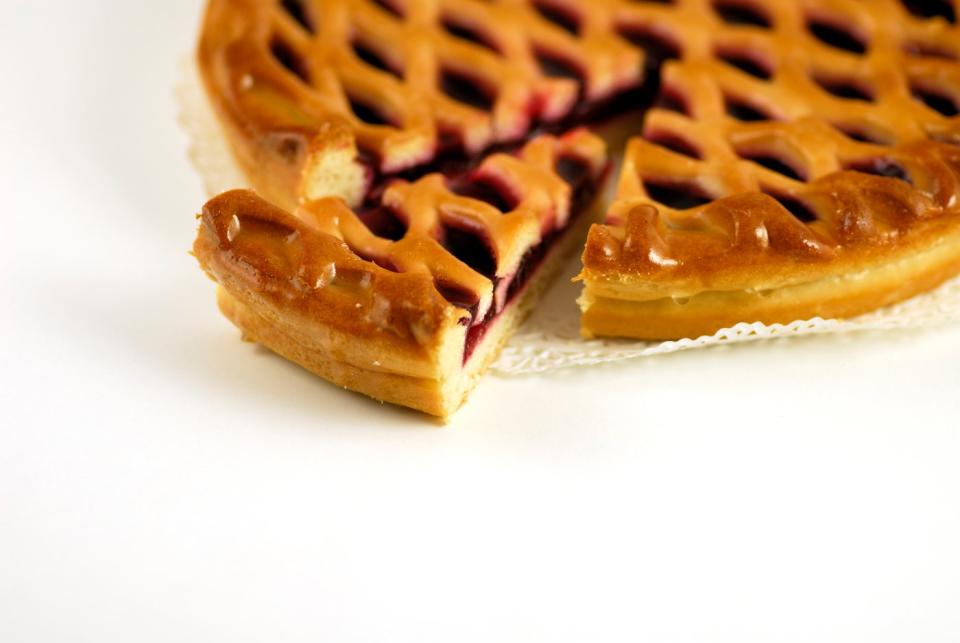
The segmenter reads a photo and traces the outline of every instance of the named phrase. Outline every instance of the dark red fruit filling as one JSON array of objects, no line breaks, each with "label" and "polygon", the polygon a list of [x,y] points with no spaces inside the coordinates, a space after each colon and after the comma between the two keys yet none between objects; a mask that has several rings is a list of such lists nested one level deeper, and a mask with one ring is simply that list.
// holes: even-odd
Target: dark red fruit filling
[{"label": "dark red fruit filling", "polygon": [[741,98],[732,96],[725,96],[725,105],[727,113],[732,117],[738,120],[746,122],[750,122],[772,120],[770,115],[761,108],[752,104]]},{"label": "dark red fruit filling", "polygon": [[368,65],[374,68],[392,75],[399,78],[402,75],[388,63],[386,59],[382,56],[373,48],[361,41],[355,40],[352,44],[353,51],[358,58]]},{"label": "dark red fruit filling", "polygon": [[444,231],[443,245],[449,252],[476,272],[492,279],[496,270],[496,263],[493,251],[487,239],[470,230],[447,227]]},{"label": "dark red fruit filling", "polygon": [[772,71],[767,60],[755,53],[748,51],[723,48],[719,48],[716,52],[717,57],[728,64],[737,68],[750,75],[763,80],[769,80],[772,75]]},{"label": "dark red fruit filling", "polygon": [[462,176],[453,180],[448,180],[448,186],[452,192],[459,195],[483,201],[503,212],[508,212],[516,206],[517,199],[503,187],[495,185],[489,180],[481,177]]},{"label": "dark red fruit filling", "polygon": [[656,131],[654,132],[648,132],[645,136],[646,140],[684,156],[698,160],[702,158],[701,152],[697,147],[687,140],[672,132],[665,132]]},{"label": "dark red fruit filling", "polygon": [[873,93],[871,89],[864,85],[861,81],[853,80],[841,80],[815,74],[812,79],[822,88],[829,93],[840,98],[865,101],[869,102],[874,100]]},{"label": "dark red fruit filling", "polygon": [[868,44],[858,33],[843,24],[843,20],[839,18],[814,16],[808,19],[807,25],[810,32],[823,43],[831,47],[862,55],[867,52]]},{"label": "dark red fruit filling", "polygon": [[389,118],[378,109],[366,102],[348,95],[351,110],[357,118],[365,123],[373,125],[386,125],[390,124]]},{"label": "dark red fruit filling", "polygon": [[887,178],[894,178],[912,184],[912,180],[904,167],[894,160],[886,158],[877,158],[853,163],[846,166],[846,169],[874,175]]},{"label": "dark red fruit filling", "polygon": [[749,160],[773,171],[798,181],[806,181],[805,172],[795,167],[788,161],[775,155],[745,150],[738,150],[738,155],[742,158]]},{"label": "dark red fruit filling", "polygon": [[306,30],[311,33],[315,33],[315,28],[308,15],[304,0],[283,0],[281,4],[283,8],[287,13],[292,18]]},{"label": "dark red fruit filling", "polygon": [[465,23],[458,21],[455,18],[449,17],[443,20],[442,24],[445,30],[451,35],[455,37],[472,43],[499,54],[499,48],[491,38],[482,32]]},{"label": "dark red fruit filling", "polygon": [[755,6],[748,0],[716,0],[713,4],[714,11],[728,24],[739,25],[748,25],[763,28],[771,28],[770,19],[761,11],[759,7]]},{"label": "dark red fruit filling", "polygon": [[443,92],[452,99],[456,101],[479,110],[489,112],[493,108],[495,100],[495,94],[491,88],[484,86],[482,82],[462,72],[448,69],[443,69],[440,74],[440,85]]},{"label": "dark red fruit filling", "polygon": [[358,213],[358,216],[371,232],[380,237],[396,241],[402,239],[407,230],[406,222],[390,209],[381,205],[364,208]]},{"label": "dark red fruit filling", "polygon": [[680,58],[682,54],[681,48],[676,39],[647,25],[623,25],[618,30],[620,35],[635,45],[643,49],[645,53],[646,63],[645,67],[648,72],[656,70],[667,60]]},{"label": "dark red fruit filling", "polygon": [[960,104],[952,98],[935,89],[924,87],[915,86],[911,88],[914,98],[923,102],[930,108],[945,116],[950,117],[956,116],[960,111]]},{"label": "dark red fruit filling", "polygon": [[710,196],[704,193],[700,187],[694,184],[659,180],[645,179],[644,186],[650,198],[670,208],[678,210],[684,210],[705,205],[714,199]]},{"label": "dark red fruit filling", "polygon": [[799,200],[789,196],[772,192],[765,192],[770,196],[776,200],[798,220],[804,223],[810,223],[816,221],[817,217],[813,210],[804,203]]},{"label": "dark red fruit filling", "polygon": [[534,8],[546,19],[562,29],[573,35],[579,35],[580,31],[580,18],[566,7],[543,0],[534,3]]},{"label": "dark red fruit filling", "polygon": [[305,83],[309,83],[309,78],[305,63],[295,51],[284,41],[277,39],[270,44],[271,52],[275,60]]},{"label": "dark red fruit filling", "polygon": [[950,0],[901,0],[903,5],[913,14],[921,18],[942,18],[952,24],[956,24],[956,14]]},{"label": "dark red fruit filling", "polygon": [[578,82],[582,82],[582,70],[573,62],[559,54],[545,50],[535,50],[535,56],[543,74],[552,78],[567,78]]}]

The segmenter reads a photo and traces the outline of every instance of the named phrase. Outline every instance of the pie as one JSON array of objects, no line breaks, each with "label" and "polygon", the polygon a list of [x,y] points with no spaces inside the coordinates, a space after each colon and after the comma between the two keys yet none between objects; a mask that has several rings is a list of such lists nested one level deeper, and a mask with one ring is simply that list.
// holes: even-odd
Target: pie
[{"label": "pie", "polygon": [[[541,292],[568,248],[578,247],[593,220],[583,252],[583,335],[661,338],[696,336],[741,321],[786,322],[814,316],[852,316],[931,288],[960,271],[960,35],[952,3],[887,0],[209,0],[198,49],[199,70],[219,127],[250,187],[217,196],[204,206],[194,253],[217,284],[220,309],[250,338],[340,386],[445,418],[457,409]],[[612,203],[600,197],[625,127],[635,135],[624,148]]]}]

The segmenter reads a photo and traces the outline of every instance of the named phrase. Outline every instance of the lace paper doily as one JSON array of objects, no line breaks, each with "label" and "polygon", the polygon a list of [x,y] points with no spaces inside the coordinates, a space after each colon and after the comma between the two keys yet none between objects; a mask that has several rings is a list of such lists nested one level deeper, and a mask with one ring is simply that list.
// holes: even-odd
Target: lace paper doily
[{"label": "lace paper doily", "polygon": [[[814,318],[785,324],[741,323],[708,336],[664,342],[602,339],[584,340],[579,336],[579,309],[576,302],[581,287],[569,281],[579,271],[579,257],[571,257],[567,267],[530,318],[514,336],[491,367],[491,371],[503,375],[529,374],[570,367],[595,365],[716,345],[807,335],[932,326],[960,320],[960,278],[954,279],[935,290],[890,307],[848,320]],[[190,59],[182,62],[181,77],[176,93],[180,110],[180,121],[190,139],[189,156],[210,197],[227,190],[246,186],[246,181],[234,163],[226,140],[220,133],[219,126],[205,99],[198,75]]]}]

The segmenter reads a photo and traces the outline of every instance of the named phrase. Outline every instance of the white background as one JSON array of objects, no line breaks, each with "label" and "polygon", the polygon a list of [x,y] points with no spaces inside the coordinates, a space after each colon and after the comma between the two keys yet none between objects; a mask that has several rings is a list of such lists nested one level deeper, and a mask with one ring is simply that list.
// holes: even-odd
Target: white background
[{"label": "white background", "polygon": [[192,47],[200,0],[4,2],[0,6],[0,179],[3,213],[0,222],[0,642],[47,641],[635,641],[960,642],[960,329],[809,339],[697,352],[542,377],[486,378],[467,406],[446,429],[328,385],[248,344],[215,312],[212,287],[187,253],[204,195],[186,159],[173,96],[178,61]]}]

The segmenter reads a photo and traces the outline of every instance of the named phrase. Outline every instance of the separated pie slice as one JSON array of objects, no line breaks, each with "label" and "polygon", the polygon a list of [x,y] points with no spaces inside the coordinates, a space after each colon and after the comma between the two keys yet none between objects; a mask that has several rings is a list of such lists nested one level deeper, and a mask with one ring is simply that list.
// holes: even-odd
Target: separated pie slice
[{"label": "separated pie slice", "polygon": [[473,169],[458,175],[429,174],[412,182],[395,178],[361,207],[352,210],[338,196],[307,201],[290,213],[247,191],[232,191],[214,198],[204,207],[194,252],[206,272],[219,284],[218,297],[221,310],[245,335],[332,382],[380,399],[445,417],[457,409],[507,339],[530,310],[566,250],[579,245],[592,216],[590,210],[606,165],[602,141],[581,130],[559,137],[539,136],[515,154],[493,154]]}]

